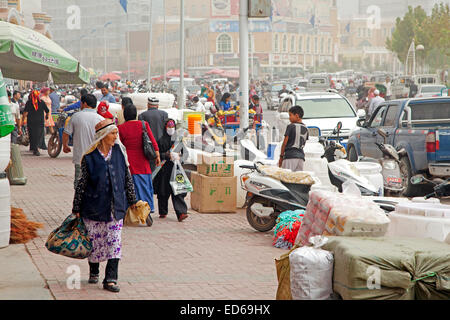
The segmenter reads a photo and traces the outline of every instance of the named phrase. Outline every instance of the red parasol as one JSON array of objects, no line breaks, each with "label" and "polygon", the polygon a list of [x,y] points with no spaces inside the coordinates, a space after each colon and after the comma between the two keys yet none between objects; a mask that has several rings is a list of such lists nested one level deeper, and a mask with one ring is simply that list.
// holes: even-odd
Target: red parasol
[{"label": "red parasol", "polygon": [[107,81],[108,79],[112,81],[117,81],[121,79],[121,78],[118,74],[114,73],[107,73],[109,74],[105,74],[100,77],[100,80],[103,81]]}]

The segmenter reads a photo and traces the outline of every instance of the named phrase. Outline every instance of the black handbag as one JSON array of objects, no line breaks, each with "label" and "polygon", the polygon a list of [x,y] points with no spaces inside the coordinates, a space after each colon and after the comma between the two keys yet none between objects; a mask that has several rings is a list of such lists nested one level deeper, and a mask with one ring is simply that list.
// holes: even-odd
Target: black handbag
[{"label": "black handbag", "polygon": [[147,129],[146,131],[145,121],[142,121],[143,131],[142,140],[143,138],[143,148],[144,154],[147,159],[151,161],[156,159],[157,157],[157,155],[152,142],[151,141],[148,134]]}]

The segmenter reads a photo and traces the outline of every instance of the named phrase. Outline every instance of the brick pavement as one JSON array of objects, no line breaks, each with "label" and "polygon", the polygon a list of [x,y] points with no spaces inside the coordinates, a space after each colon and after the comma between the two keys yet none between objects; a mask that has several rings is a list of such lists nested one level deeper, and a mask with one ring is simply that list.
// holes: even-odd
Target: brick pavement
[{"label": "brick pavement", "polygon": [[[151,228],[145,227],[139,228],[125,227],[122,234],[123,254],[119,267],[119,282],[121,289],[119,294],[110,293],[102,289],[101,281],[104,275],[105,262],[101,264],[100,284],[88,284],[87,279],[89,270],[87,260],[79,261],[50,253],[44,246],[48,234],[62,222],[71,212],[73,193],[73,182],[74,170],[70,155],[61,154],[58,159],[50,159],[44,150],[39,158],[31,155],[25,147],[21,147],[24,171],[28,181],[27,186],[12,186],[12,205],[24,209],[29,219],[45,223],[45,229],[39,232],[39,237],[30,242],[26,246],[37,268],[45,280],[55,299],[152,299],[176,300],[181,299],[218,299],[222,300],[237,299],[275,299],[277,284],[274,260],[287,251],[271,247],[272,233],[260,233],[253,230],[248,224],[243,210],[236,214],[213,214],[205,215],[192,212],[185,222],[179,223],[172,209],[166,220],[154,219],[155,223]],[[69,276],[66,269],[72,265],[80,266],[82,277],[80,290],[70,290],[65,283]]]}]

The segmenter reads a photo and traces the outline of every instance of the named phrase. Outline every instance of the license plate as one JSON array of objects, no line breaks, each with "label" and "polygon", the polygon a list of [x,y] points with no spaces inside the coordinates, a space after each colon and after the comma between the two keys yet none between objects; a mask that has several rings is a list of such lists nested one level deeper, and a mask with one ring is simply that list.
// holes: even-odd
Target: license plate
[{"label": "license plate", "polygon": [[387,180],[388,183],[398,184],[402,184],[402,178],[388,177]]}]

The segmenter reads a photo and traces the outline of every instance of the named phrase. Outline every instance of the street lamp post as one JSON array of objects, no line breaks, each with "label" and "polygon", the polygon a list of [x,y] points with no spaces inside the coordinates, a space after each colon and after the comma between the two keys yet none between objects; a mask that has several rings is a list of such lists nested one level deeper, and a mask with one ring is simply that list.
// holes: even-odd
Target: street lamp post
[{"label": "street lamp post", "polygon": [[149,51],[148,78],[148,85],[151,92],[151,80],[152,80],[151,76],[151,72],[152,54],[152,34],[153,36],[152,29],[152,21],[153,23],[152,16],[152,6],[153,2],[154,1],[150,0],[149,9]]},{"label": "street lamp post", "polygon": [[[107,72],[107,52],[106,35],[106,27],[111,24],[113,23],[111,22],[107,22],[104,26],[104,69],[105,75]],[[92,33],[96,31],[94,29]]]},{"label": "street lamp post", "polygon": [[185,35],[184,6],[184,0],[180,0],[180,55],[180,84],[178,102],[178,107],[183,109],[185,108],[184,75],[185,53]]},{"label": "street lamp post", "polygon": [[240,0],[239,7],[240,5],[240,11],[239,24],[240,22],[239,32],[240,42],[239,40],[240,60],[240,100],[239,98],[240,106],[240,130],[243,132],[249,125],[249,74],[249,61],[248,57],[249,49],[248,45],[249,41],[248,33],[248,0]]}]

